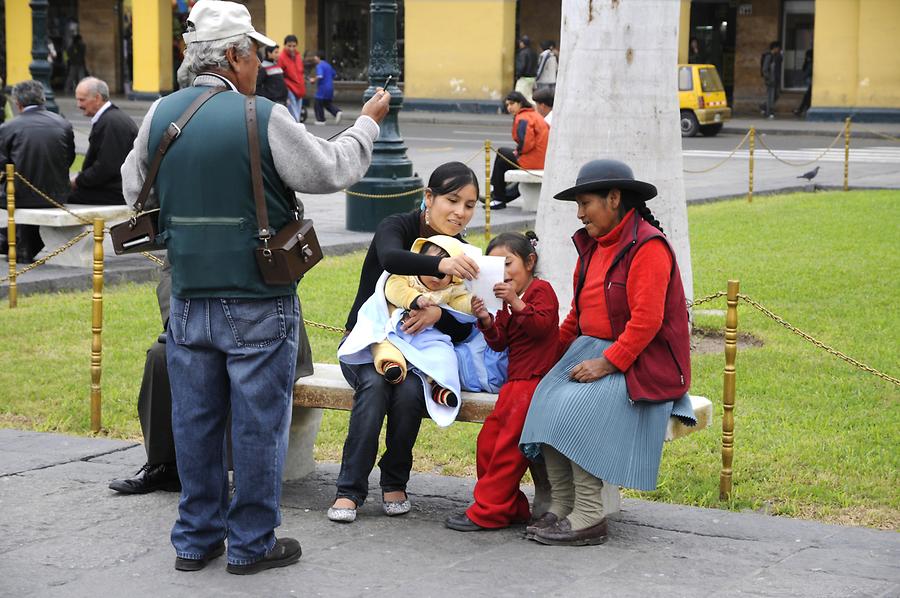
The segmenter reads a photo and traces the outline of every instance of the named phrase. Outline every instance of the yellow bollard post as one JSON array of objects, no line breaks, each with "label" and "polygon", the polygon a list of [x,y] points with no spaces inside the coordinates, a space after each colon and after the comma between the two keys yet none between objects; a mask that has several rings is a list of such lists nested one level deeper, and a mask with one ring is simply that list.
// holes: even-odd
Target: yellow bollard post
[{"label": "yellow bollard post", "polygon": [[491,212],[491,185],[490,181],[491,175],[491,143],[489,139],[485,141],[485,193],[485,241],[489,242],[491,235],[491,224],[490,220]]},{"label": "yellow bollard post", "polygon": [[91,431],[97,434],[101,428],[101,376],[102,344],[101,340],[103,317],[103,301],[102,297],[104,277],[104,251],[103,247],[104,229],[104,220],[100,218],[95,218],[93,234],[94,243],[93,254],[93,284],[92,307],[92,334],[91,357]]},{"label": "yellow bollard post", "polygon": [[6,179],[8,222],[8,228],[7,232],[8,242],[9,282],[8,299],[10,308],[17,308],[16,255],[16,238],[15,219],[14,215],[15,211],[15,186],[14,182],[15,174],[15,168],[13,164],[6,164]]},{"label": "yellow bollard post", "polygon": [[737,337],[738,317],[737,308],[738,302],[739,280],[729,280],[727,286],[727,308],[725,328],[725,359],[723,399],[722,442],[722,468],[720,476],[720,500],[727,500],[731,497],[732,485],[732,471],[734,444],[734,411],[736,380],[735,364],[737,349]]},{"label": "yellow bollard post", "polygon": [[749,133],[749,172],[748,195],[748,203],[752,201],[753,192],[754,164],[755,136],[755,128],[751,126]]},{"label": "yellow bollard post", "polygon": [[849,157],[850,141],[851,117],[847,117],[845,121],[845,141],[844,174],[843,189],[845,192],[849,190],[849,185],[848,181],[849,177]]}]

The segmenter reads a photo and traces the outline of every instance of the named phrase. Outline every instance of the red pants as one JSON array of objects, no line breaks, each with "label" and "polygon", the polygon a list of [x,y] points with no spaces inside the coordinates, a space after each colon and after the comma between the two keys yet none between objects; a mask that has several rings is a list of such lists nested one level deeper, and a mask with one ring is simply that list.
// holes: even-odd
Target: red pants
[{"label": "red pants", "polygon": [[529,501],[519,488],[519,484],[529,465],[529,460],[519,451],[519,441],[532,396],[541,378],[532,378],[527,380],[515,380],[507,382],[501,389],[494,410],[485,421],[477,440],[477,481],[474,491],[474,504],[465,512],[472,521],[485,528],[503,528],[513,523],[528,522],[530,515]]}]

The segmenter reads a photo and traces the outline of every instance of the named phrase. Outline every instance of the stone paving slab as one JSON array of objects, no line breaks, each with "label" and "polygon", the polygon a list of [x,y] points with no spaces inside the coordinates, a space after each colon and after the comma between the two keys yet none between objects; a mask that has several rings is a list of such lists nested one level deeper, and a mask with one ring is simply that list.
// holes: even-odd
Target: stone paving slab
[{"label": "stone paving slab", "polygon": [[[320,463],[314,476],[284,485],[282,535],[299,537],[305,553],[298,565],[246,577],[227,575],[221,558],[199,573],[176,573],[168,536],[177,508],[177,494],[161,492],[140,496],[119,496],[106,488],[108,481],[137,469],[144,460],[143,448],[133,443],[0,429],[0,596],[32,597],[166,596],[466,596],[745,596],[900,596],[900,535],[894,532],[834,526],[751,513],[740,513],[625,499],[622,512],[610,521],[610,539],[604,546],[577,548],[547,547],[522,539],[522,528],[464,534],[444,529],[441,522],[449,514],[467,507],[475,480],[415,473],[409,486],[414,509],[407,517],[387,518],[382,513],[377,495],[362,508],[356,524],[331,524],[323,514],[333,498],[337,464]],[[377,489],[377,472],[369,480],[373,490]]]}]

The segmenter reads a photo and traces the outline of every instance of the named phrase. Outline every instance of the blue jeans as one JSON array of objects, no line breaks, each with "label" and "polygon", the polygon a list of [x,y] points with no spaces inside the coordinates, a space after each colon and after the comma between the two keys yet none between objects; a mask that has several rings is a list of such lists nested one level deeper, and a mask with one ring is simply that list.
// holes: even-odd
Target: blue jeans
[{"label": "blue jeans", "polygon": [[380,485],[384,492],[406,490],[413,461],[412,450],[416,440],[425,410],[422,381],[417,375],[410,373],[402,383],[395,385],[388,383],[376,370],[372,363],[353,365],[341,363],[342,374],[355,391],[348,432],[344,446],[341,467],[337,482],[337,498],[351,498],[359,507],[364,503],[368,493],[368,478],[374,466],[378,451],[380,433],[383,422],[387,417],[386,450],[378,464],[381,471]]},{"label": "blue jeans", "polygon": [[[200,559],[228,536],[228,563],[247,564],[260,560],[275,544],[274,529],[280,525],[279,505],[283,467],[291,417],[292,395],[300,321],[297,295],[263,299],[201,298],[183,299],[172,296],[167,337],[167,361],[172,393],[172,420],[178,470],[182,485],[178,517],[170,536],[178,558]],[[232,414],[231,432],[235,489],[230,501],[224,448],[228,413]]]},{"label": "blue jeans", "polygon": [[295,121],[300,122],[301,118],[303,102],[303,98],[297,96],[288,89],[288,94],[287,107],[292,116],[294,117]]}]

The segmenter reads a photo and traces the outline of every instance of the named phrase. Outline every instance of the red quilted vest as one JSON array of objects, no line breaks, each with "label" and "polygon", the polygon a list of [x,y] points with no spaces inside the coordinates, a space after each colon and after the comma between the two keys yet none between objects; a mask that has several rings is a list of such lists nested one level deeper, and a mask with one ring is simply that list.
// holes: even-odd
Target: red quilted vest
[{"label": "red quilted vest", "polygon": [[[672,255],[672,268],[666,294],[663,323],[657,334],[625,373],[627,387],[631,400],[659,402],[679,399],[686,393],[690,385],[690,329],[686,299],[674,251],[664,235],[635,212],[631,229],[622,232],[619,242],[613,249],[615,257],[606,275],[604,290],[614,340],[622,333],[631,316],[626,293],[626,283],[631,263],[638,248],[651,239],[662,238]],[[583,228],[572,236],[582,263],[576,288],[575,306],[578,311],[578,296],[584,285],[587,269],[597,245],[596,240],[590,237]]]}]

